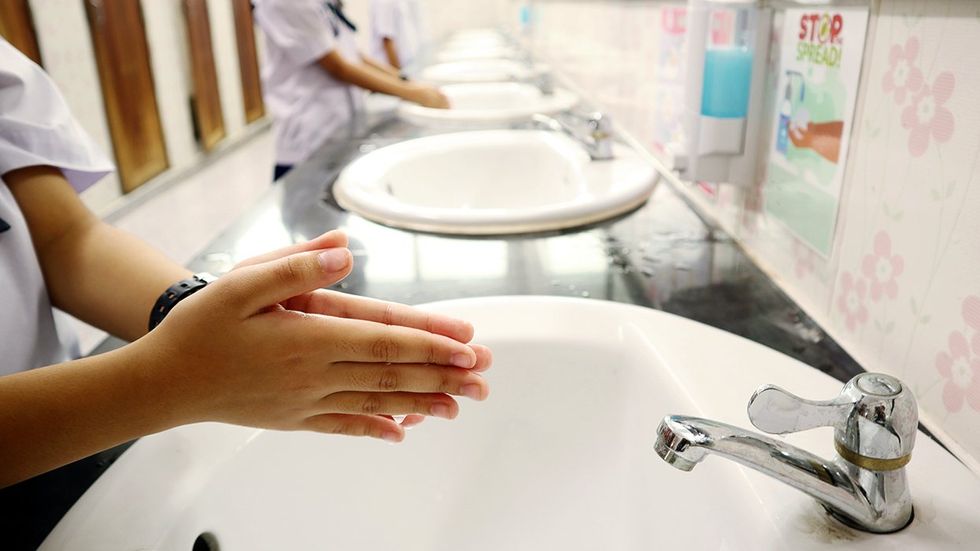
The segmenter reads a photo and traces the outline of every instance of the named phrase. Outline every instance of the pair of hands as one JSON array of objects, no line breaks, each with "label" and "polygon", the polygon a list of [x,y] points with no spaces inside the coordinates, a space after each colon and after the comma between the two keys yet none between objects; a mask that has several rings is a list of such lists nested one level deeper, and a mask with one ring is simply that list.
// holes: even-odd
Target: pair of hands
[{"label": "pair of hands", "polygon": [[[157,328],[133,344],[141,349],[149,375],[175,393],[177,423],[215,421],[282,430],[303,430],[380,438],[395,442],[403,440],[405,428],[431,415],[451,419],[459,413],[455,395],[483,401],[490,390],[480,373],[491,367],[490,349],[470,342],[474,330],[469,323],[405,306],[321,289],[342,280],[352,270],[352,257],[344,233],[333,230],[311,241],[249,259],[224,276],[177,305]],[[394,415],[408,415],[401,425],[393,419]]]}]

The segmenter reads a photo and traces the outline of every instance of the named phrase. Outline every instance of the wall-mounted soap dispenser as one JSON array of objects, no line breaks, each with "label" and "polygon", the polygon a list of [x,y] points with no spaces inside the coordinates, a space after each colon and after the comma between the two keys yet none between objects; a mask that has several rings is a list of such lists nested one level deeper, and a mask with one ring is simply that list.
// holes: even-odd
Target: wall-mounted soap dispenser
[{"label": "wall-mounted soap dispenser", "polygon": [[730,183],[740,185],[751,185],[757,180],[757,156],[762,147],[759,133],[766,117],[763,111],[766,62],[770,37],[771,11],[754,0],[689,0],[688,6],[685,141],[682,152],[675,152],[675,166],[686,180]]}]

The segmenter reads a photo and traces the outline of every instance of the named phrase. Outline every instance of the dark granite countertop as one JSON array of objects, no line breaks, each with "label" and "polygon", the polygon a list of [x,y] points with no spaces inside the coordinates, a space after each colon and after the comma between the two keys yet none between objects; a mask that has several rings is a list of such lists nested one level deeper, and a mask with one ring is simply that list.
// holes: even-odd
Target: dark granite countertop
[{"label": "dark granite countertop", "polygon": [[[249,212],[204,249],[190,265],[191,270],[223,273],[238,261],[258,253],[317,236],[330,229],[343,228],[349,233],[356,264],[353,273],[336,288],[347,292],[412,304],[466,297],[502,295],[556,295],[622,302],[663,310],[740,335],[784,353],[845,382],[862,369],[752,262],[729,236],[706,223],[664,180],[642,207],[614,219],[582,228],[521,236],[465,238],[404,231],[379,225],[344,211],[334,204],[329,189],[343,167],[355,158],[380,146],[431,133],[401,122],[384,112],[362,117],[345,138],[325,144],[311,160],[297,167],[258,201]],[[127,447],[122,446],[0,492],[0,522],[10,527],[0,538],[5,549],[34,549],[74,502]],[[111,339],[98,349],[103,351],[123,344]]]}]

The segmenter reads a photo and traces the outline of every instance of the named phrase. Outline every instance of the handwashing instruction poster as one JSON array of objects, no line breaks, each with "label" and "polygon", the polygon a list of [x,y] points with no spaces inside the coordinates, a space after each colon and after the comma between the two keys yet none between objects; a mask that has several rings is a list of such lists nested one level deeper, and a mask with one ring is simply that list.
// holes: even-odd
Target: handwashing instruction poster
[{"label": "handwashing instruction poster", "polygon": [[780,47],[780,62],[774,114],[777,122],[771,139],[764,195],[767,212],[787,226],[794,234],[822,255],[829,256],[832,246],[857,94],[868,19],[868,9],[790,9],[785,12]]}]

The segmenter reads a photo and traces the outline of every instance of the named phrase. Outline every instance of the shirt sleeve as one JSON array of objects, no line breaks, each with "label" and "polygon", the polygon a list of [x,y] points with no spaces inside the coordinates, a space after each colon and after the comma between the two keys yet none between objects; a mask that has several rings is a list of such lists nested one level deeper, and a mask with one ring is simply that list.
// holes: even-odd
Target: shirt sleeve
[{"label": "shirt sleeve", "polygon": [[268,40],[274,43],[283,56],[298,66],[309,64],[323,57],[336,48],[336,43],[332,31],[326,21],[322,5],[316,0],[264,0],[256,3],[255,18]]},{"label": "shirt sleeve", "polygon": [[83,191],[114,170],[113,164],[74,118],[55,84],[44,71],[5,40],[0,39],[0,175],[24,167],[46,165],[60,168],[77,192]]},{"label": "shirt sleeve", "polygon": [[382,38],[388,38],[398,42],[398,31],[399,7],[398,3],[390,0],[375,0],[372,4],[372,11],[371,18],[373,27],[371,32],[376,36]]}]

